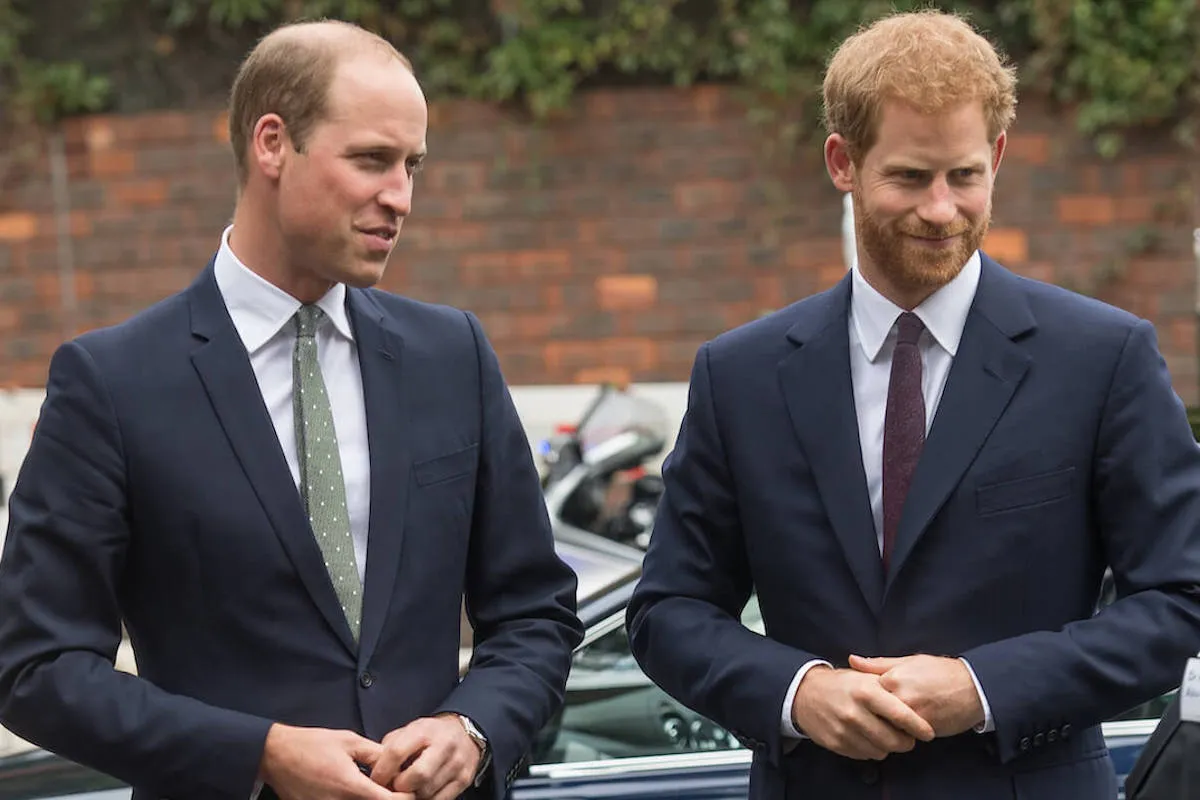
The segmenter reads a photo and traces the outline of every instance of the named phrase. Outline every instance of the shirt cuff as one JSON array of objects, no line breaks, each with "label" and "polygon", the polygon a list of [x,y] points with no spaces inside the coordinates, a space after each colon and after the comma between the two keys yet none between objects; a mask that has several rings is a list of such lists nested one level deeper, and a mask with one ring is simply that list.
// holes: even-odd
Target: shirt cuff
[{"label": "shirt cuff", "polygon": [[959,658],[967,668],[973,682],[981,703],[985,717],[984,722],[974,727],[975,733],[987,733],[995,731],[995,727],[989,703],[981,685],[973,669],[968,661],[964,658]]},{"label": "shirt cuff", "polygon": [[250,796],[249,800],[257,800],[260,794],[264,784],[261,780],[256,781],[252,792]]},{"label": "shirt cuff", "polygon": [[784,737],[795,739],[804,739],[808,738],[795,727],[792,718],[792,711],[800,683],[808,672],[815,666],[824,665],[832,668],[832,664],[824,660],[814,659],[804,664],[797,672],[788,689],[782,709],[781,726],[781,731]]}]

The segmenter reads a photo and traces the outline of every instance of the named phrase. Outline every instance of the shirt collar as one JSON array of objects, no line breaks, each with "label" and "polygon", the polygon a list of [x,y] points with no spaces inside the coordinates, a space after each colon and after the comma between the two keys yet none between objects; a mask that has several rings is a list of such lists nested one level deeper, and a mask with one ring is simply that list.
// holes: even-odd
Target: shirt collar
[{"label": "shirt collar", "polygon": [[[976,250],[956,277],[936,291],[914,309],[936,343],[952,356],[956,354],[981,275],[981,255]],[[871,362],[875,361],[902,310],[872,287],[855,266],[852,271],[851,317],[864,353]]]},{"label": "shirt collar", "polygon": [[[278,333],[289,322],[301,305],[298,300],[263,278],[248,267],[234,254],[229,244],[229,236],[233,226],[224,229],[214,265],[215,278],[234,325],[248,352],[253,355]],[[331,322],[338,333],[350,341],[354,339],[345,305],[346,286],[337,282],[317,303]]]}]

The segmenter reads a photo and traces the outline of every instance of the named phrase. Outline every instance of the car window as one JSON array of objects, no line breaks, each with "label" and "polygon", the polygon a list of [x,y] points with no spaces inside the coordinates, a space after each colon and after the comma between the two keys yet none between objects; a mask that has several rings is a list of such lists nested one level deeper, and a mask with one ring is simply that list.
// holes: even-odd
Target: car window
[{"label": "car window", "polygon": [[1178,690],[1173,690],[1164,694],[1114,717],[1111,721],[1159,720],[1175,696]]},{"label": "car window", "polygon": [[[668,696],[645,675],[631,654],[622,614],[600,627],[600,633],[575,652],[566,687],[566,699],[562,711],[542,732],[535,744],[530,764],[554,764],[633,757],[741,749],[741,743],[727,731]],[[762,625],[756,601],[751,600],[742,617],[743,623],[761,634]]]},{"label": "car window", "polygon": [[0,800],[42,800],[46,798],[63,798],[69,800],[126,800],[131,792],[116,779],[79,766],[44,751],[36,749],[0,759]]}]

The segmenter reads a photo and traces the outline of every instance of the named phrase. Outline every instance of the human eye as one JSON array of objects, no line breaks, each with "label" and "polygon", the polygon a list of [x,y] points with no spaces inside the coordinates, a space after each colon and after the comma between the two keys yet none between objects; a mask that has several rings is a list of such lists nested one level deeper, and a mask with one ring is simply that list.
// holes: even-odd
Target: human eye
[{"label": "human eye", "polygon": [[378,151],[370,151],[356,154],[353,159],[363,168],[372,171],[386,171],[392,165],[392,159],[388,154]]}]

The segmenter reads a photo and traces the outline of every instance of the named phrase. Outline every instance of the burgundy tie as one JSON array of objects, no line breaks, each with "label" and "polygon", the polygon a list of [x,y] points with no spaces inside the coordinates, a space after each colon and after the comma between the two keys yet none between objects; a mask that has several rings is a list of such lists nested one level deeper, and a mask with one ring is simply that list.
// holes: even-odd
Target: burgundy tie
[{"label": "burgundy tie", "polygon": [[925,326],[913,312],[903,312],[897,321],[898,336],[892,359],[884,427],[883,458],[883,567],[887,570],[904,504],[924,442],[925,434],[925,408],[922,387],[922,361],[917,342]]}]

